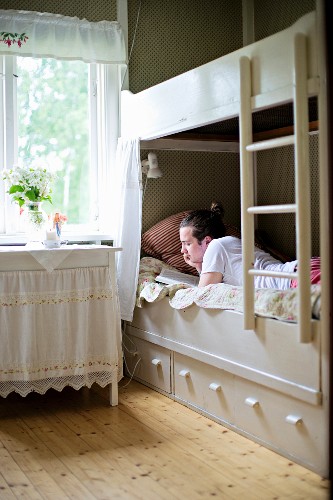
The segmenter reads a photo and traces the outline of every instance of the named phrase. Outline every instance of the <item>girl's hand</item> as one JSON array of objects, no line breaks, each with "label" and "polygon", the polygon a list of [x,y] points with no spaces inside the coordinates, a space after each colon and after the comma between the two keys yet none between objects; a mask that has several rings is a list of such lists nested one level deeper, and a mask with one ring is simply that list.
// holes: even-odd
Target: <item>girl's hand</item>
[{"label": "girl's hand", "polygon": [[196,263],[192,262],[188,254],[183,254],[184,259],[187,264],[192,267],[195,267],[198,273],[200,274],[202,265],[201,263]]}]

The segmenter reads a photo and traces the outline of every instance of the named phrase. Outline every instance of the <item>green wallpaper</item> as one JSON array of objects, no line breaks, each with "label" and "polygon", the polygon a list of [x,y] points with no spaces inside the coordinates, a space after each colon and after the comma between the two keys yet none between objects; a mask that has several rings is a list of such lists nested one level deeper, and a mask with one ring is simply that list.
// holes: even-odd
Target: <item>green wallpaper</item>
[{"label": "green wallpaper", "polygon": [[294,23],[300,17],[307,13],[316,9],[316,0],[254,0],[255,35],[256,40],[260,40],[286,28],[288,26]]},{"label": "green wallpaper", "polygon": [[85,18],[90,21],[97,22],[103,20],[107,20],[111,21],[116,20],[117,15],[116,0],[97,0],[93,2],[90,0],[10,0],[0,0],[0,9],[11,9],[53,13],[73,17],[77,17],[81,19]]},{"label": "green wallpaper", "polygon": [[[242,47],[242,0],[211,0],[207,1],[193,0],[129,0],[128,4],[129,24],[129,47],[131,48],[136,25],[137,29],[129,67],[130,83],[130,90],[135,93],[180,74]],[[138,12],[140,17],[137,24]]]}]

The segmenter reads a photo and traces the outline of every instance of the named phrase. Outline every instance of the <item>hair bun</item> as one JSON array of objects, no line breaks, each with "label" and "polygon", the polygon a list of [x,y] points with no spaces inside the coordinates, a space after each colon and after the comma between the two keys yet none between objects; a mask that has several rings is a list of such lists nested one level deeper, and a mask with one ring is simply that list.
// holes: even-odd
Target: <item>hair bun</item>
[{"label": "hair bun", "polygon": [[224,216],[225,211],[223,206],[221,202],[212,202],[210,209],[214,216],[215,215],[219,215],[222,219]]}]

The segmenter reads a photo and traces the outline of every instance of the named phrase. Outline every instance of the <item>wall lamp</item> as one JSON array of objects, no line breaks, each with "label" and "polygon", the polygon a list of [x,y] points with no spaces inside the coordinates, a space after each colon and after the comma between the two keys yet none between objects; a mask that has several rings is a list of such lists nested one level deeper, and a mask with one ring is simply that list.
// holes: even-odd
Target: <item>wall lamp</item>
[{"label": "wall lamp", "polygon": [[142,173],[146,175],[148,179],[149,178],[159,178],[163,175],[161,170],[158,165],[157,155],[153,152],[149,152],[148,157],[149,158],[141,161],[141,165]]}]

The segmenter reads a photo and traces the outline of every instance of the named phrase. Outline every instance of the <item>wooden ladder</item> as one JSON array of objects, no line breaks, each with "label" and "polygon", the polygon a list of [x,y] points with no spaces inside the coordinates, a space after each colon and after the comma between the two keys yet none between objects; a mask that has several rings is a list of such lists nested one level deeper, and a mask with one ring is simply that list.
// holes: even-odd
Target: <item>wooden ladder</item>
[{"label": "wooden ladder", "polygon": [[[251,76],[251,66],[250,59],[245,56],[240,58],[240,114],[239,118],[240,136],[241,197],[242,235],[243,269],[243,278],[244,296],[243,300],[244,322],[244,330],[255,330],[254,297],[254,276],[277,276],[283,278],[298,278],[298,318],[299,342],[310,342],[312,338],[311,331],[311,290],[310,283],[311,235],[311,213],[309,153],[307,71],[306,48],[306,36],[299,32],[294,39],[293,107],[294,119],[294,135],[287,136],[254,143],[252,129]],[[254,215],[259,214],[295,213],[297,260],[297,273],[283,273],[260,270],[254,270]],[[254,206],[254,165],[253,156],[255,152],[294,144],[295,184],[295,204],[260,206]]]}]

